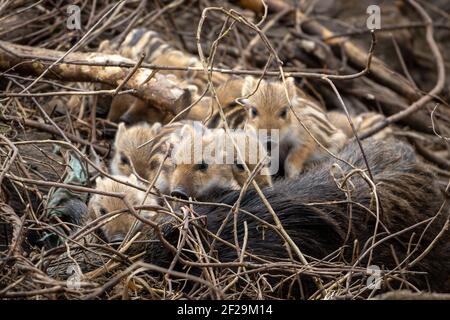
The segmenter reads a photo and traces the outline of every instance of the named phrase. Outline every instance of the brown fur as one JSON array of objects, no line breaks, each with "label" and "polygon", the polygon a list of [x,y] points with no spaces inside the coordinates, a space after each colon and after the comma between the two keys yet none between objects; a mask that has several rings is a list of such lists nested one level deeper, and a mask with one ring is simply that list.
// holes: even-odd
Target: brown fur
[{"label": "brown fur", "polygon": [[[114,147],[115,151],[110,165],[112,174],[127,175],[134,173],[133,168],[138,175],[151,183],[156,178],[154,185],[157,189],[163,193],[169,193],[170,176],[173,169],[173,165],[170,158],[170,149],[173,145],[178,143],[181,138],[179,133],[184,125],[188,125],[187,121],[177,122],[162,127],[160,123],[155,123],[152,127],[146,124],[133,126],[127,129],[122,122],[119,126],[116,136]],[[138,147],[146,143],[146,145],[140,148]]]},{"label": "brown fur", "polygon": [[107,117],[107,119],[113,122],[123,122],[127,124],[135,124],[140,122],[155,123],[157,122],[166,123],[174,116],[169,113],[165,113],[149,104],[141,99],[129,94],[115,96],[112,100],[111,105]]},{"label": "brown fur", "polygon": [[[202,67],[201,63],[197,57],[181,51],[174,48],[165,41],[161,39],[159,34],[151,30],[139,29],[133,29],[126,37],[119,50],[122,56],[137,60],[141,52],[144,51],[148,57],[145,62],[163,66],[167,66],[184,68],[189,67]],[[122,121],[128,124],[133,124],[142,121],[150,123],[160,122],[166,124],[172,119],[174,115],[169,113],[164,113],[145,102],[131,95],[114,96],[109,113],[108,119],[115,122]],[[171,79],[179,83],[179,88],[184,88],[189,90],[191,94],[191,101],[195,101],[199,98],[199,94],[205,90],[207,82],[207,75],[202,71],[198,71],[160,70],[159,73],[173,76]],[[215,85],[225,82],[229,76],[217,73],[214,73],[212,80]],[[190,116],[188,113],[187,119],[200,119],[201,117],[196,110],[193,110]]]},{"label": "brown fur", "polygon": [[153,182],[156,178],[154,186],[160,191],[165,194],[170,193],[170,182],[174,167],[173,161],[171,157],[171,150],[181,141],[181,129],[185,126],[192,126],[191,121],[186,120],[177,122],[161,127],[150,145],[151,151],[148,168],[150,177],[149,182]]},{"label": "brown fur", "polygon": [[147,145],[141,148],[138,147],[154,138],[157,132],[157,126],[153,127],[153,128],[146,124],[138,125],[128,128],[122,123],[118,127],[114,144],[114,155],[111,164],[111,173],[118,175],[125,175],[127,176],[134,173],[133,168],[139,176],[145,179],[149,179],[149,174],[148,169],[151,151],[151,145]]},{"label": "brown fur", "polygon": [[[151,63],[157,65],[185,68],[189,67],[202,68],[202,64],[197,57],[172,47],[159,37],[159,35],[155,33],[154,39],[150,41],[150,45],[158,42],[160,47],[151,54],[150,61]],[[195,86],[197,92],[203,92],[206,88],[208,81],[208,77],[203,70],[197,71],[189,70],[191,71],[179,70],[161,70],[160,72],[164,74],[172,74],[181,80],[186,81],[191,85]],[[213,84],[217,86],[227,81],[228,75],[213,72],[212,79]]]},{"label": "brown fur", "polygon": [[139,100],[135,97],[131,95],[121,95],[114,97],[111,102],[111,105],[108,112],[107,119],[112,122],[118,123],[120,121],[120,117],[129,109],[132,104],[138,101]]},{"label": "brown fur", "polygon": [[[108,242],[113,242],[122,241],[131,228],[138,220],[127,211],[127,207],[122,199],[98,194],[94,194],[89,202],[88,211],[88,220],[94,220],[104,215],[114,211],[125,210],[125,211],[116,216],[112,217],[109,221],[100,228],[105,238]],[[147,205],[157,205],[156,199],[149,195],[146,196],[144,192],[108,178],[102,178],[100,177],[96,179],[96,190],[103,192],[123,193],[130,204],[134,206]],[[117,178],[138,185],[136,176],[132,175],[128,177],[122,176],[114,176]],[[149,219],[154,217],[155,213],[145,210],[139,211],[143,217]]]},{"label": "brown fur", "polygon": [[217,101],[218,100],[224,112],[228,124],[230,128],[242,128],[246,119],[245,108],[237,103],[236,99],[240,98],[242,89],[243,82],[243,78],[232,78],[216,88],[217,100],[211,97],[203,98],[199,104],[193,108],[190,117],[194,116],[198,119],[205,122],[209,128],[224,128],[225,126],[222,118],[219,112],[219,105]]},{"label": "brown fur", "polygon": [[[317,140],[326,148],[333,152],[339,150],[346,141],[346,136],[342,131],[331,124],[326,115],[312,100],[308,99],[296,88],[293,78],[287,79],[285,88],[282,82],[270,82],[262,80],[258,85],[257,80],[252,77],[246,77],[241,96],[249,96],[241,101],[248,108],[248,119],[246,123],[246,128],[255,131],[261,129],[278,130],[280,139],[280,149],[288,153],[282,155],[281,159],[284,164],[285,174],[289,177],[293,177],[299,174],[308,162],[320,160],[326,153],[314,140],[298,120],[297,117]],[[292,111],[289,107],[289,100],[296,115]],[[286,90],[289,97],[288,101]]]}]

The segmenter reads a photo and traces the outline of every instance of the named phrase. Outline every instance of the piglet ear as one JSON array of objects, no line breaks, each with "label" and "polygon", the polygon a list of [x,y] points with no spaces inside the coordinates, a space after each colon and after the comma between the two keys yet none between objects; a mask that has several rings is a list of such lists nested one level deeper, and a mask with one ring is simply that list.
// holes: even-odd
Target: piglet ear
[{"label": "piglet ear", "polygon": [[183,138],[181,139],[188,138],[192,138],[194,131],[193,126],[189,124],[186,124],[181,128],[180,135]]},{"label": "piglet ear", "polygon": [[296,90],[295,79],[293,77],[290,77],[286,78],[286,84],[289,96],[291,99],[295,97],[296,95]]},{"label": "piglet ear", "polygon": [[182,139],[195,139],[200,138],[208,132],[208,128],[205,126],[199,121],[193,121],[192,123],[186,124],[181,128],[180,134]]},{"label": "piglet ear", "polygon": [[237,98],[236,100],[236,104],[237,103],[242,106],[247,107],[251,104],[250,103],[249,99],[245,98]]},{"label": "piglet ear", "polygon": [[135,185],[138,184],[138,180],[135,174],[130,174],[129,179],[128,179],[130,183],[135,184]]},{"label": "piglet ear", "polygon": [[98,218],[95,210],[94,209],[94,195],[89,202],[88,207],[87,216],[83,218],[87,220],[84,221],[88,222],[96,219],[97,218]]},{"label": "piglet ear", "polygon": [[103,178],[100,176],[96,178],[95,182],[97,187],[103,182]]},{"label": "piglet ear", "polygon": [[116,133],[115,142],[116,144],[120,138],[126,130],[125,123],[121,122],[120,124],[119,122],[118,128]]},{"label": "piglet ear", "polygon": [[250,76],[246,76],[244,80],[244,84],[243,85],[241,94],[245,97],[253,93],[256,89],[257,81],[254,77]]},{"label": "piglet ear", "polygon": [[188,85],[187,88],[191,94],[192,96],[196,96],[198,93],[198,87],[195,85]]},{"label": "piglet ear", "polygon": [[155,122],[152,126],[151,128],[153,135],[157,135],[159,132],[160,134],[160,132],[162,128],[162,124],[158,122]]},{"label": "piglet ear", "polygon": [[149,124],[151,123],[145,122],[143,122],[138,125],[140,128],[148,129],[150,129],[153,127]]}]

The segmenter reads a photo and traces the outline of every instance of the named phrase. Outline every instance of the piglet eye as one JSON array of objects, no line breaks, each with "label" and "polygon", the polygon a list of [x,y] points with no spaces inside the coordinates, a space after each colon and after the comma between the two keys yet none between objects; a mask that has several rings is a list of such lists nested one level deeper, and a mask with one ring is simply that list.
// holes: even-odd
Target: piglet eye
[{"label": "piglet eye", "polygon": [[286,118],[288,114],[288,107],[286,107],[279,113],[279,117],[282,118]]},{"label": "piglet eye", "polygon": [[106,215],[107,214],[107,210],[104,208],[100,208],[99,213],[100,211],[100,215]]},{"label": "piglet eye", "polygon": [[202,161],[202,163],[196,165],[195,169],[198,170],[202,171],[206,171],[208,168],[208,164],[206,162]]},{"label": "piglet eye", "polygon": [[123,154],[121,154],[120,159],[121,163],[125,165],[129,165],[130,163],[130,162],[127,156]]},{"label": "piglet eye", "polygon": [[258,114],[258,112],[256,108],[255,107],[251,107],[250,109],[250,113],[251,117],[256,117]]}]

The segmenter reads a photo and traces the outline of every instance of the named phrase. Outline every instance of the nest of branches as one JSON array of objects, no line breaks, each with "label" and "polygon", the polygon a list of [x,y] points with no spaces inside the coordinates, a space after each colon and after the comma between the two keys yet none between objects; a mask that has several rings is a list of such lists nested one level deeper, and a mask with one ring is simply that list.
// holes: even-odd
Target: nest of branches
[{"label": "nest of branches", "polygon": [[[88,298],[125,299],[224,299],[319,298],[352,299],[373,297],[379,293],[378,287],[367,287],[367,279],[373,275],[365,264],[340,259],[343,250],[337,250],[320,259],[302,254],[301,246],[289,246],[289,237],[275,219],[267,223],[280,232],[286,241],[287,257],[275,258],[245,253],[247,226],[239,248],[230,243],[240,253],[234,261],[220,262],[209,250],[212,243],[221,240],[205,227],[204,218],[195,211],[200,204],[192,201],[177,211],[170,207],[158,208],[164,218],[156,222],[143,221],[145,228],[116,249],[96,235],[101,222],[82,224],[88,198],[95,192],[94,181],[99,175],[110,177],[107,168],[117,124],[106,119],[112,97],[132,93],[172,119],[193,103],[185,88],[167,79],[162,71],[192,72],[272,78],[295,77],[298,85],[330,110],[344,110],[352,116],[366,111],[379,112],[387,117],[357,138],[361,141],[390,125],[396,137],[412,145],[417,156],[435,176],[436,183],[448,196],[450,172],[450,103],[449,68],[450,3],[446,1],[407,0],[388,3],[381,1],[264,1],[165,0],[95,1],[74,0],[71,4],[55,1],[10,1],[0,6],[0,164],[0,297],[36,299],[84,299]],[[200,58],[205,68],[175,68],[148,64],[143,56],[129,57],[119,55],[121,42],[134,27],[157,31],[172,46]],[[409,292],[390,293],[386,298],[426,297],[414,286],[403,278],[411,270],[400,266],[384,273],[385,291],[401,288]],[[378,3],[382,10],[381,28],[374,31],[367,28],[367,6]],[[81,9],[80,29],[68,29],[67,22],[70,4]],[[289,289],[302,282],[303,277],[310,278],[312,291],[305,293]],[[447,216],[447,222],[437,238],[448,232],[448,209],[443,202],[443,211],[434,214]],[[107,52],[100,50],[105,40],[112,41],[114,50]],[[144,85],[134,79],[148,77]],[[428,298],[446,298],[442,294]],[[283,295],[275,294],[282,286]],[[178,230],[175,237],[169,230]],[[213,95],[214,89],[204,94]]]}]

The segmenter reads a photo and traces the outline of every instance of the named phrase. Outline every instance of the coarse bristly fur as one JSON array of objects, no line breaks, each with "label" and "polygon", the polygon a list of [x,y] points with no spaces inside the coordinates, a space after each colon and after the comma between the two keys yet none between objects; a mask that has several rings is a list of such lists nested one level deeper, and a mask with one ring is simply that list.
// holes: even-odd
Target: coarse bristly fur
[{"label": "coarse bristly fur", "polygon": [[[145,62],[157,65],[185,68],[194,67],[202,67],[200,60],[191,54],[176,49],[163,39],[159,33],[152,30],[141,28],[137,28],[130,31],[124,40],[120,45],[119,51],[122,56],[130,58],[134,60],[138,60],[141,54],[145,53]],[[157,108],[138,98],[127,94],[125,95],[118,95],[113,98],[109,112],[108,119],[115,122],[124,122],[128,124],[134,124],[144,121],[150,123],[160,122],[166,124],[172,119],[174,115]],[[208,83],[208,76],[202,71],[159,70],[157,74],[163,74],[172,81],[178,84],[179,87],[189,91],[191,97],[190,101],[195,101],[199,98],[201,93],[205,90]],[[198,112],[204,110],[202,108],[198,111],[195,105],[190,111],[186,119],[201,120],[203,115]],[[227,80],[229,76],[219,73],[213,73],[212,80],[215,86]]]},{"label": "coarse bristly fur", "polygon": [[110,168],[112,173],[118,175],[129,175],[134,172],[133,168],[138,175],[151,183],[155,179],[153,186],[163,193],[169,193],[170,178],[173,167],[168,153],[172,145],[177,144],[181,138],[179,134],[183,126],[189,126],[189,121],[182,122],[175,122],[169,125],[162,126],[160,123],[156,123],[151,126],[147,124],[142,124],[136,125],[126,128],[123,123],[119,124],[114,145],[114,155],[111,162]]},{"label": "coarse bristly fur", "polygon": [[[441,192],[434,182],[434,177],[422,164],[418,163],[411,147],[401,142],[366,140],[363,145],[373,176],[380,207],[378,224],[376,217],[374,189],[356,172],[342,188],[350,190],[351,212],[347,200],[347,193],[337,185],[343,180],[338,171],[332,176],[330,169],[337,162],[345,173],[352,171],[349,166],[335,159],[331,159],[315,167],[293,180],[277,180],[272,187],[263,191],[286,231],[309,261],[324,258],[340,249],[342,254],[334,255],[333,262],[345,266],[351,266],[372,244],[376,225],[377,229],[372,255],[368,254],[356,265],[362,272],[354,272],[351,280],[360,279],[364,283],[369,275],[364,272],[368,264],[378,266],[383,272],[381,290],[398,287],[401,279],[407,280],[419,289],[442,292],[450,292],[450,280],[447,275],[450,268],[450,245],[448,232],[444,233],[434,244],[431,250],[412,266],[407,265],[422,254],[440,232],[449,213],[448,206],[440,207],[445,203]],[[244,238],[244,221],[247,227],[246,253],[260,256],[272,261],[289,258],[284,241],[277,232],[263,226],[259,221],[244,212],[249,212],[273,225],[272,216],[254,190],[249,190],[241,200],[239,207],[242,211],[237,216],[237,238],[242,249]],[[220,237],[231,244],[235,243],[233,214],[227,219],[231,209],[227,207],[210,205],[204,206],[198,205],[193,208],[199,216],[205,216],[207,230],[216,233],[224,222]],[[310,275],[300,272],[301,290],[297,290],[300,283],[294,278],[278,288],[273,294],[284,298],[288,296],[307,297],[317,290]],[[212,261],[228,262],[239,260],[236,249],[216,240]],[[353,142],[344,148],[337,156],[364,170],[365,165],[357,143]],[[171,261],[171,255],[164,247],[155,245],[147,250],[147,257],[152,263],[163,265]],[[233,205],[239,197],[239,191],[232,191],[212,198],[207,201]],[[166,237],[175,245],[178,238],[178,229],[165,226]],[[264,272],[272,284],[281,278],[274,275],[289,271],[272,270],[268,268]],[[396,268],[401,263],[402,274],[396,280],[385,273]],[[198,262],[194,254],[185,252],[182,257]],[[259,273],[249,275],[255,282],[260,281]],[[244,261],[259,262],[246,255]],[[411,274],[412,270],[423,274]],[[294,252],[294,260],[298,259]]]},{"label": "coarse bristly fur", "polygon": [[127,128],[124,123],[120,123],[117,130],[114,145],[114,155],[111,162],[110,168],[112,173],[116,175],[125,175],[127,176],[133,173],[133,168],[139,176],[145,179],[149,178],[148,166],[151,153],[151,144],[138,148],[142,145],[152,140],[158,132],[160,126],[152,128],[147,124],[140,124]]},{"label": "coarse bristly fur", "polygon": [[[172,153],[172,161],[174,165],[174,169],[171,175],[171,196],[187,199],[191,197],[201,201],[217,190],[238,190],[245,184],[249,177],[248,173],[245,169],[244,162],[251,172],[256,169],[259,161],[264,161],[267,153],[257,137],[242,130],[227,133],[222,129],[209,129],[203,126],[192,127],[187,125],[181,132],[182,139]],[[267,162],[263,162],[261,166],[255,175],[254,180],[261,186],[272,186],[272,180],[267,167]],[[237,150],[239,150],[244,161],[240,161]]]}]

